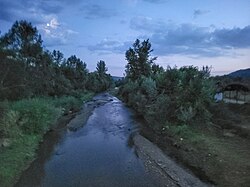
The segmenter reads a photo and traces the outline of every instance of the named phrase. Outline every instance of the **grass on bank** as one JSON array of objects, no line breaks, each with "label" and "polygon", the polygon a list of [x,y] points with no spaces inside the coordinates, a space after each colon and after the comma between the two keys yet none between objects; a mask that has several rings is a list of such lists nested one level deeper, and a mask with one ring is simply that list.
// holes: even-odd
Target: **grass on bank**
[{"label": "grass on bank", "polygon": [[187,125],[167,125],[163,129],[162,133],[173,138],[176,148],[181,159],[190,166],[197,168],[201,168],[204,175],[214,182],[217,186],[248,186],[250,182],[249,176],[250,172],[250,160],[249,158],[250,152],[249,148],[250,144],[249,140],[238,136],[230,137],[223,136],[223,133],[218,130],[216,130],[212,127],[196,128],[198,127]]},{"label": "grass on bank", "polygon": [[44,135],[62,115],[79,110],[83,103],[93,97],[93,93],[88,92],[74,96],[65,96],[58,98],[41,98],[25,99],[13,102],[0,102],[0,144],[1,142],[0,151],[0,186],[5,187],[12,186],[22,172],[36,156],[36,151]]}]

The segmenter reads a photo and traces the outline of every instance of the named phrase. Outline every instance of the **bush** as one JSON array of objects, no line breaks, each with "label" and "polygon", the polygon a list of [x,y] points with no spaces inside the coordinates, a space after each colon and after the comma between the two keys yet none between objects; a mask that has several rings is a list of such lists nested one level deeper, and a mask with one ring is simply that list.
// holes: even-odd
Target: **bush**
[{"label": "bush", "polygon": [[21,100],[14,103],[13,104],[11,108],[15,111],[19,113],[19,117],[18,124],[21,129],[24,133],[30,134],[34,133],[37,134],[46,132],[51,124],[56,121],[61,114],[62,112],[61,108],[57,108],[51,103],[53,102],[48,102],[48,100],[42,99],[23,99],[25,100]]},{"label": "bush", "polygon": [[6,138],[13,138],[17,137],[21,133],[19,128],[17,124],[20,117],[20,116],[19,112],[11,110],[8,110],[3,116],[0,122],[0,139],[1,137]]},{"label": "bush", "polygon": [[176,67],[172,68],[168,67],[165,71],[161,71],[153,76],[151,77],[146,77],[142,76],[134,81],[127,79],[125,84],[120,88],[119,92],[126,103],[134,108],[139,114],[143,114],[144,118],[151,124],[157,125],[158,127],[162,127],[165,123],[182,124],[187,124],[187,125],[200,123],[205,124],[211,119],[211,115],[208,109],[213,99],[213,85],[209,77],[208,69],[199,70],[195,67],[190,66],[177,69]]},{"label": "bush", "polygon": [[64,96],[50,100],[52,101],[54,106],[60,108],[60,107],[64,109],[63,110],[64,114],[66,114],[70,111],[78,111],[83,104],[83,103],[87,101],[91,98],[93,97],[94,93],[90,92],[78,93],[80,92],[75,92],[73,95],[75,96]]}]

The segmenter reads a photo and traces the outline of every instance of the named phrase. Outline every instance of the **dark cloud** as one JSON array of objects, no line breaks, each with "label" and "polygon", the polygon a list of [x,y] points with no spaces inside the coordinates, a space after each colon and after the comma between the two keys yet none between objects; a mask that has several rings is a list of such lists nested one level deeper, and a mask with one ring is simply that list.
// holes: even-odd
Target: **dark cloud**
[{"label": "dark cloud", "polygon": [[103,7],[99,5],[93,4],[91,5],[87,4],[89,5],[84,5],[84,6],[80,8],[80,12],[83,14],[84,18],[89,19],[108,18],[118,15],[117,14],[117,12],[113,9],[108,9]]},{"label": "dark cloud", "polygon": [[242,28],[224,29],[216,29],[212,34],[212,41],[218,46],[222,46],[226,48],[230,47],[241,48],[249,48],[250,46],[250,25],[249,25],[245,27],[241,29]]},{"label": "dark cloud", "polygon": [[17,10],[21,8],[21,5],[19,3],[11,1],[5,0],[1,0],[0,3],[1,10],[0,13],[0,20],[11,22],[13,21],[13,17],[16,17],[16,11],[14,10],[18,9]]},{"label": "dark cloud", "polygon": [[131,20],[130,24],[130,28],[135,30],[147,32],[147,37],[144,39],[149,38],[153,44],[156,53],[160,55],[179,54],[186,54],[202,56],[219,56],[228,55],[226,49],[241,48],[250,48],[250,26],[246,26],[245,28],[217,29],[213,27],[201,27],[191,24],[182,24],[178,25],[171,23],[166,23],[159,21],[154,21],[152,18],[138,17]]},{"label": "dark cloud", "polygon": [[205,10],[195,9],[197,10],[194,10],[193,14],[194,18],[197,18],[198,16],[206,14],[210,12],[211,11]]},{"label": "dark cloud", "polygon": [[[215,29],[214,26],[210,27],[199,27],[195,25],[191,24],[182,24],[178,25],[171,23],[166,24],[160,21],[154,22],[152,19],[148,18],[139,17],[139,18],[131,20],[130,27],[133,29],[141,31],[146,31],[147,34],[137,37],[143,40],[149,38],[152,43],[154,50],[154,55],[167,55],[178,54],[187,55],[195,57],[209,57],[224,56],[233,55],[227,49],[235,49],[250,48],[250,25],[243,28],[219,29]],[[129,41],[122,43],[117,41],[103,40],[103,41],[94,45],[88,47],[89,50],[94,52],[117,53],[124,53],[130,47],[131,47],[134,41]]]},{"label": "dark cloud", "polygon": [[26,19],[29,21],[35,22],[36,23],[40,23],[42,18],[40,17],[43,15],[56,14],[63,10],[63,5],[60,3],[55,1],[37,0],[39,1],[27,0],[14,1],[6,0],[1,0],[0,3],[1,10],[0,13],[0,20],[11,22],[13,22],[17,20]]}]

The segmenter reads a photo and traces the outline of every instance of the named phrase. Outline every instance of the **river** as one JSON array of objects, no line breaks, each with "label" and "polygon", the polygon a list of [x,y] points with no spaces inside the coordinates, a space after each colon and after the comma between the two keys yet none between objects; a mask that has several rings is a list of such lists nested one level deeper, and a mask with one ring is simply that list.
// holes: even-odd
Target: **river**
[{"label": "river", "polygon": [[44,141],[41,145],[38,151],[38,157],[22,175],[16,186],[19,187],[39,186],[54,187],[87,186],[96,187],[98,186],[103,187],[121,187],[126,186],[133,187],[160,186],[147,172],[142,162],[137,155],[134,147],[132,138],[133,134],[139,131],[139,127],[133,119],[133,114],[119,99],[107,94],[102,94],[94,98],[95,101],[104,101],[104,104],[100,105],[94,109],[87,121],[83,126],[76,131],[69,131],[66,126],[58,128],[54,131],[47,134]]}]

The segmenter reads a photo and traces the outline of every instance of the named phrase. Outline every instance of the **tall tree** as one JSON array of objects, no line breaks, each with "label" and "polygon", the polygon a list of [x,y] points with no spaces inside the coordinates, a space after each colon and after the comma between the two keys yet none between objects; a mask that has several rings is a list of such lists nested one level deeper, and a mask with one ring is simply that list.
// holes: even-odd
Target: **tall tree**
[{"label": "tall tree", "polygon": [[26,21],[20,20],[22,21],[16,21],[11,28],[3,37],[3,42],[5,43],[5,47],[11,50],[15,51],[15,58],[20,59],[26,62],[28,64],[26,65],[31,65],[33,66],[38,65],[36,59],[40,57],[41,53],[43,52],[41,35],[38,32],[37,28],[32,26],[32,24]]},{"label": "tall tree", "polygon": [[74,54],[67,59],[67,61],[62,64],[62,67],[65,77],[70,80],[75,90],[76,89],[85,89],[87,78],[87,76],[88,72],[86,63],[84,62],[79,58],[77,58]]},{"label": "tall tree", "polygon": [[100,76],[104,76],[108,70],[108,68],[106,66],[105,61],[101,60],[98,62],[97,63],[97,67],[96,68],[97,72]]},{"label": "tall tree", "polygon": [[150,53],[154,50],[152,49],[151,48],[151,44],[149,41],[149,39],[145,40],[142,42],[141,43],[139,39],[135,39],[137,40],[135,41],[132,48],[129,48],[129,50],[127,50],[125,55],[128,62],[128,63],[126,66],[126,76],[131,79],[134,80],[138,79],[142,75],[147,77],[150,76],[151,72],[151,67],[153,63],[157,58],[158,57],[150,57]]}]

